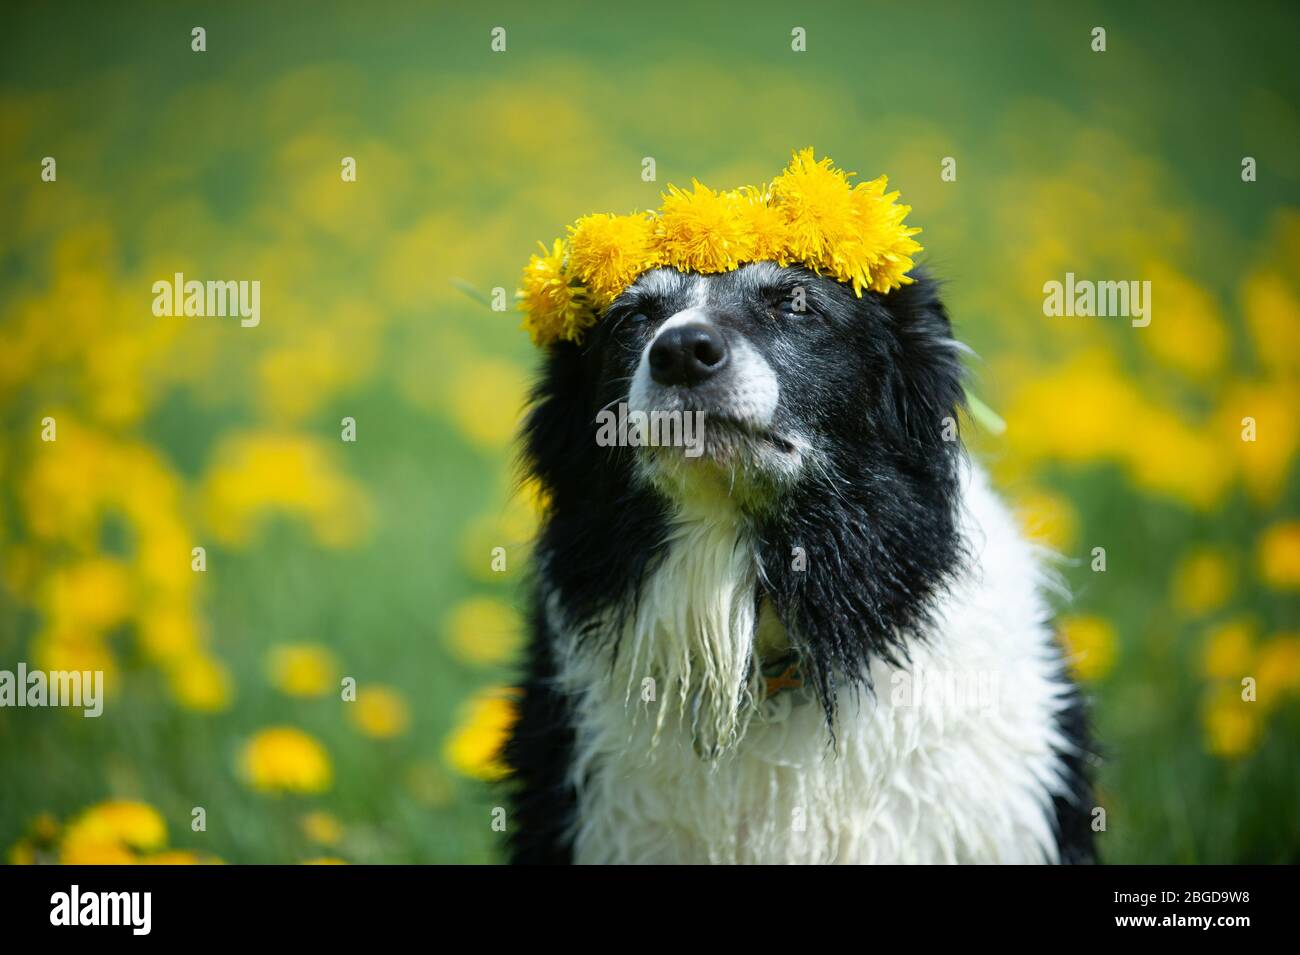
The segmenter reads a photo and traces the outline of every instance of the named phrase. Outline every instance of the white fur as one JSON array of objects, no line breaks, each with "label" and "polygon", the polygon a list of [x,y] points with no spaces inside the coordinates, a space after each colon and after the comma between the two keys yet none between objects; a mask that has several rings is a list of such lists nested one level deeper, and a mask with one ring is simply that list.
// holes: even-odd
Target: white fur
[{"label": "white fur", "polygon": [[[781,395],[776,374],[755,348],[742,338],[736,337],[730,342],[731,366],[726,377],[730,383],[723,407],[728,417],[761,428],[771,425]],[[649,353],[654,344],[668,330],[686,324],[712,324],[708,311],[695,305],[676,313],[663,322],[652,339],[644,347],[629,390],[629,410],[648,412],[676,410],[681,398],[676,396],[677,389],[664,389],[652,380],[649,365]],[[702,282],[698,287],[697,293],[704,289]]]},{"label": "white fur", "polygon": [[[872,667],[876,695],[842,692],[837,743],[831,748],[821,707],[803,691],[788,691],[767,702],[745,679],[752,647],[784,639],[778,622],[754,613],[755,566],[752,543],[743,523],[717,501],[680,514],[665,560],[644,582],[638,611],[623,635],[616,661],[568,637],[561,640],[560,684],[576,700],[577,738],[573,782],[579,792],[574,859],[587,863],[665,862],[864,863],[1056,862],[1051,798],[1064,787],[1054,747],[1066,747],[1053,727],[1067,690],[1049,632],[1038,558],[974,465],[963,482],[964,532],[977,568],[941,599],[936,632],[911,648],[912,663],[901,673],[880,662]],[[942,691],[905,695],[908,685],[930,676],[998,690],[974,706]],[[553,600],[548,608],[559,633],[569,625]],[[642,700],[647,678],[654,681],[654,701]]]}]

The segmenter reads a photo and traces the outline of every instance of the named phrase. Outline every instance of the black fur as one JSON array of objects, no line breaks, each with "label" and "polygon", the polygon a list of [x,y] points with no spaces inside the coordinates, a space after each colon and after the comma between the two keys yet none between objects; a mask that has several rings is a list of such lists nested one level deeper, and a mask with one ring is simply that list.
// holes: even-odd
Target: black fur
[{"label": "black fur", "polygon": [[567,864],[572,861],[569,831],[576,807],[574,794],[566,776],[572,759],[573,733],[567,702],[553,687],[554,673],[551,635],[540,612],[535,611],[532,626],[534,637],[529,646],[528,673],[522,686],[519,720],[503,754],[512,770],[508,783],[512,806],[512,825],[508,826],[510,858],[515,864]]},{"label": "black fur", "polygon": [[[919,633],[932,599],[959,566],[962,546],[956,529],[959,441],[944,439],[944,427],[954,428],[963,397],[960,363],[952,347],[950,323],[931,282],[924,278],[887,296],[850,303],[850,340],[835,343],[851,354],[826,360],[836,368],[820,382],[818,401],[832,459],[826,472],[812,475],[760,518],[762,567],[767,591],[832,721],[837,678],[863,672],[872,658],[882,657],[895,663],[904,652],[904,638]],[[804,548],[806,565],[795,571],[790,556],[794,547]],[[873,392],[865,397],[858,393],[864,381]]]},{"label": "black fur", "polygon": [[[887,295],[854,296],[848,287],[797,267],[763,265],[709,277],[706,307],[714,324],[754,347],[778,374],[781,398],[771,430],[814,436],[816,467],[807,467],[792,485],[764,473],[742,473],[758,490],[736,496],[759,544],[761,590],[781,619],[825,710],[832,739],[838,684],[861,686],[870,660],[903,658],[907,640],[923,631],[935,596],[946,587],[964,559],[957,520],[961,446],[953,431],[963,400],[960,360],[936,285],[926,276]],[[566,705],[554,686],[551,635],[540,606],[549,594],[570,622],[586,621],[599,612],[632,613],[640,583],[662,552],[673,508],[660,490],[637,477],[632,449],[597,445],[597,412],[626,396],[642,350],[664,318],[700,302],[692,298],[699,280],[663,270],[657,281],[639,283],[617,300],[581,346],[566,342],[549,347],[523,434],[523,470],[542,484],[549,505],[535,553],[537,601],[521,716],[506,750],[514,821],[510,855],[515,862],[567,861],[575,797],[565,779],[573,740]],[[1073,814],[1058,806],[1062,836],[1073,847],[1079,839]],[[795,315],[785,307],[798,288],[806,292],[808,312]],[[807,567],[793,571],[792,549],[803,548]]]},{"label": "black fur", "polygon": [[1091,815],[1095,804],[1088,763],[1093,754],[1093,745],[1088,727],[1086,706],[1079,689],[1075,685],[1066,708],[1058,716],[1058,727],[1070,747],[1059,754],[1064,767],[1068,787],[1066,792],[1054,797],[1055,825],[1060,863],[1065,864],[1092,864],[1098,861]]}]

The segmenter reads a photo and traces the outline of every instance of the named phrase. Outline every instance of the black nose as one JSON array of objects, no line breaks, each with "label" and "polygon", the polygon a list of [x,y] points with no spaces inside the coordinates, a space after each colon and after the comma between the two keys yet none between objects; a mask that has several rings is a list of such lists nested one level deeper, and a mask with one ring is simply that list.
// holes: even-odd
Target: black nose
[{"label": "black nose", "polygon": [[726,344],[721,332],[709,324],[697,322],[679,325],[661,333],[652,345],[648,357],[652,377],[658,384],[693,386],[709,378],[725,366],[728,355]]}]

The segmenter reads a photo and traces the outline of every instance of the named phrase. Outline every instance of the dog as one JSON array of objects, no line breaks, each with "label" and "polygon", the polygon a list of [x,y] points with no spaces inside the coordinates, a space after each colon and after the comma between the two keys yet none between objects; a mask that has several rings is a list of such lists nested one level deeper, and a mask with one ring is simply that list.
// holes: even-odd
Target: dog
[{"label": "dog", "polygon": [[[1094,861],[1085,706],[1052,629],[1043,554],[1028,542],[961,443],[956,424],[964,403],[963,356],[935,281],[919,269],[902,288],[856,296],[847,285],[801,266],[762,261],[710,275],[661,267],[644,273],[611,303],[585,343],[558,342],[547,350],[522,431],[522,468],[544,491],[546,510],[535,547],[529,644],[517,720],[506,743],[510,861],[517,863],[1078,863]],[[645,416],[698,415],[701,445],[692,453],[659,441],[597,442],[597,414],[622,403]]]}]

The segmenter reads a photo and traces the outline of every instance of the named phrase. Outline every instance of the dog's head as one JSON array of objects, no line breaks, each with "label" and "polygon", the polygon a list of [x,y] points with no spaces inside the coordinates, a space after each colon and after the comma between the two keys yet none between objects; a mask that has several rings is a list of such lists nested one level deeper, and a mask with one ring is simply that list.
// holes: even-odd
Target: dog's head
[{"label": "dog's head", "polygon": [[960,449],[955,426],[962,397],[960,352],[934,283],[924,276],[887,294],[868,292],[858,298],[848,286],[800,267],[761,262],[711,276],[660,268],[643,275],[615,300],[582,344],[552,344],[526,432],[527,463],[549,492],[553,510],[542,542],[545,553],[569,552],[549,564],[579,606],[626,599],[664,537],[663,525],[697,496],[727,500],[753,528],[763,586],[795,644],[806,651],[825,699],[832,689],[832,670],[859,670],[873,653],[891,656],[926,615],[929,599],[942,586],[958,559],[956,516]]}]

